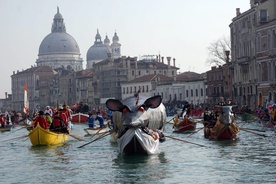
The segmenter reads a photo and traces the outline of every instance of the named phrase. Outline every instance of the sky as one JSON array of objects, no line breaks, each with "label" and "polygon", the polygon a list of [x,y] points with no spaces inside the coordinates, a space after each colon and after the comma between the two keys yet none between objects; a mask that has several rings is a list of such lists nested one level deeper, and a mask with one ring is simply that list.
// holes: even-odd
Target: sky
[{"label": "sky", "polygon": [[98,29],[103,41],[107,34],[111,42],[116,30],[121,46],[121,56],[139,57],[146,55],[160,55],[165,57],[169,56],[176,59],[176,67],[180,68],[179,72],[191,71],[199,73],[207,72],[212,67],[206,63],[209,56],[207,47],[220,38],[230,35],[229,25],[236,14],[236,8],[240,8],[241,14],[250,8],[250,0],[149,0],[50,0],[41,1],[35,0],[0,0],[0,20],[1,24],[0,45],[0,61],[2,68],[1,76],[0,98],[5,98],[5,92],[11,95],[11,75],[15,72],[25,70],[36,64],[38,57],[38,50],[42,41],[47,35],[51,33],[51,26],[58,7],[64,19],[67,33],[71,35],[78,43],[82,57],[84,61],[83,67],[86,68],[86,54],[88,50],[94,43],[96,34]]}]

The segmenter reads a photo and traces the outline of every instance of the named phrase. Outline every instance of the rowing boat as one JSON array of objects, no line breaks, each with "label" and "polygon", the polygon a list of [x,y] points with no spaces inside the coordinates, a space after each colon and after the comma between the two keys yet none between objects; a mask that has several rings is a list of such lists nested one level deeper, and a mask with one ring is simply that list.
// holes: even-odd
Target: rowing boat
[{"label": "rowing boat", "polygon": [[217,121],[214,127],[210,126],[210,124],[206,123],[204,123],[204,137],[208,139],[217,140],[233,140],[236,138],[237,138],[239,132],[239,128],[236,123],[237,122],[234,122],[230,124],[224,124],[219,121]]},{"label": "rowing boat", "polygon": [[102,128],[99,127],[95,128],[84,128],[84,131],[89,135],[102,134],[107,132],[107,127],[106,126]]},{"label": "rowing boat", "polygon": [[38,124],[32,131],[31,129],[29,134],[28,134],[30,141],[31,142],[33,146],[46,145],[54,145],[63,144],[68,141],[69,135],[70,134],[63,133],[59,133],[51,131],[48,129],[44,129]]},{"label": "rowing boat", "polygon": [[7,125],[4,127],[0,127],[0,132],[4,132],[8,131],[12,130],[10,129],[15,127],[12,125]]},{"label": "rowing boat", "polygon": [[174,132],[178,133],[182,133],[188,131],[192,131],[196,129],[196,125],[197,123],[192,120],[188,118],[183,118],[185,119],[180,118],[179,119],[175,119],[174,126],[173,125],[174,131]]},{"label": "rowing boat", "polygon": [[74,114],[72,114],[72,118],[71,122],[76,123],[86,123],[89,116],[88,114],[78,113]]}]

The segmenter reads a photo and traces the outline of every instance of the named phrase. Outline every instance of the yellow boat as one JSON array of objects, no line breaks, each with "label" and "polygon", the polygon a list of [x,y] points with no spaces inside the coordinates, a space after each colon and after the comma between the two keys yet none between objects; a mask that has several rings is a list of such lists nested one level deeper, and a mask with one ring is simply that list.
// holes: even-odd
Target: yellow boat
[{"label": "yellow boat", "polygon": [[69,134],[63,133],[59,133],[53,132],[48,129],[47,130],[43,129],[39,124],[32,130],[30,130],[30,132],[28,135],[33,146],[46,145],[56,145],[65,143],[67,140],[68,142]]}]

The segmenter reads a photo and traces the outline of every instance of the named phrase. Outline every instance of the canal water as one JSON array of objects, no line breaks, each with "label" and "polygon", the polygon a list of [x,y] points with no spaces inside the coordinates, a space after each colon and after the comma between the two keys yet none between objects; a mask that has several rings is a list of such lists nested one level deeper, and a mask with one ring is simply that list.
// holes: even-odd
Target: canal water
[{"label": "canal water", "polygon": [[[18,127],[9,132],[4,132],[0,133],[0,183],[13,183],[15,184],[26,183],[114,183],[118,184],[145,183],[171,184],[186,183],[213,183],[276,183],[276,156],[275,135],[274,131],[258,132],[266,135],[266,137],[241,130],[238,139],[234,141],[213,141],[205,139],[202,130],[194,134],[178,134],[172,133],[172,124],[166,124],[166,134],[164,135],[187,141],[185,142],[174,139],[167,138],[165,142],[160,144],[160,154],[148,156],[123,156],[118,153],[117,145],[110,142],[110,137],[106,137],[81,148],[78,147],[90,141],[91,137],[86,137],[83,129],[87,126],[80,124],[75,124],[71,133],[76,136],[84,138],[84,141],[79,141],[71,137],[68,143],[62,146],[42,147],[32,147],[29,139],[25,137],[15,140],[11,139],[29,134],[27,130]],[[240,122],[238,125],[244,128],[261,129],[257,122],[247,123]],[[203,125],[198,124],[198,129]]]}]

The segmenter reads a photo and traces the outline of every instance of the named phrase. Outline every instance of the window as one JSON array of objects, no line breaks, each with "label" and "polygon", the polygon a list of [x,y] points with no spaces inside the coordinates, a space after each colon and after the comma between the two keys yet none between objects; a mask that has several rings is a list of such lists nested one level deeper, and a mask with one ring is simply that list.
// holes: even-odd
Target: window
[{"label": "window", "polygon": [[260,22],[267,22],[268,20],[268,11],[266,10],[260,10]]},{"label": "window", "polygon": [[186,97],[190,96],[188,94],[188,90],[186,90]]},{"label": "window", "polygon": [[191,97],[193,97],[193,90],[191,90]]}]

